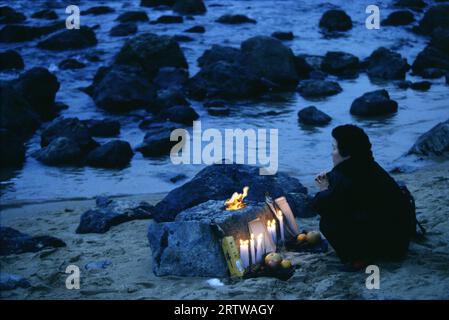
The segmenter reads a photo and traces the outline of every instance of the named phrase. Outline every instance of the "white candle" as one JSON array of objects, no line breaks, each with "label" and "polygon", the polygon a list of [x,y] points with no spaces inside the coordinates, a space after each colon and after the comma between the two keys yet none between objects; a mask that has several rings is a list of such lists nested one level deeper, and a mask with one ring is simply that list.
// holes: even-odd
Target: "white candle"
[{"label": "white candle", "polygon": [[256,263],[255,246],[254,239],[254,234],[251,233],[250,243],[251,255],[251,263],[254,264]]},{"label": "white candle", "polygon": [[271,229],[272,227],[273,241],[275,245],[277,242],[277,238],[276,223],[275,219],[272,220]]},{"label": "white candle", "polygon": [[242,261],[244,269],[245,267],[246,269],[249,265],[249,255],[248,246],[249,242],[248,240],[242,241],[244,240],[240,240],[240,257]]},{"label": "white candle", "polygon": [[283,243],[285,242],[284,234],[284,230],[283,217],[282,211],[278,210],[277,213],[277,217],[279,221],[281,237],[282,244]]},{"label": "white candle", "polygon": [[256,262],[260,262],[262,261],[262,257],[264,253],[263,252],[263,234],[259,234],[257,237],[257,249],[256,254],[257,254],[256,258]]}]

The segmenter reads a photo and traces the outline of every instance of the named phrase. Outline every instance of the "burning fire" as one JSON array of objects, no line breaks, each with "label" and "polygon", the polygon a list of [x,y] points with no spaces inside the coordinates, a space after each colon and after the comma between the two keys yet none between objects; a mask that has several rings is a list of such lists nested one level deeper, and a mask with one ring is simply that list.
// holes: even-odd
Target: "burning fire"
[{"label": "burning fire", "polygon": [[243,201],[243,199],[247,196],[249,188],[250,187],[246,186],[243,189],[243,193],[234,192],[231,198],[226,200],[225,202],[225,206],[226,210],[237,210],[246,207],[246,205]]}]

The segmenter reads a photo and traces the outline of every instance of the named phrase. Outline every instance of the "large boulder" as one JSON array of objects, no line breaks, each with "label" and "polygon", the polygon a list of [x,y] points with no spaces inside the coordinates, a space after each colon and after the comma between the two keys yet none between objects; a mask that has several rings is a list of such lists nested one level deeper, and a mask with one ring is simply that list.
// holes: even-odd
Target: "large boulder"
[{"label": "large boulder", "polygon": [[58,64],[58,68],[61,70],[74,69],[81,69],[85,67],[86,67],[86,65],[78,60],[69,58],[62,61]]},{"label": "large boulder", "polygon": [[130,12],[125,12],[119,15],[116,19],[118,21],[122,23],[135,22],[146,22],[150,21],[145,11],[128,11]]},{"label": "large boulder", "polygon": [[4,42],[9,43],[29,41],[51,33],[55,32],[64,28],[64,22],[54,22],[54,23],[44,26],[15,25],[7,25],[3,27],[0,31],[0,42]]},{"label": "large boulder", "polygon": [[449,28],[436,28],[432,33],[431,41],[430,44],[440,50],[444,52],[445,54],[449,55]]},{"label": "large boulder", "polygon": [[369,92],[364,94],[360,97],[356,98],[351,105],[350,112],[351,114],[359,116],[380,116],[398,112],[398,103],[390,98],[388,93],[385,89]]},{"label": "large boulder", "polygon": [[151,33],[144,33],[132,38],[125,43],[115,58],[116,63],[125,64],[135,64],[140,65],[151,78],[155,76],[160,68],[165,67],[171,67],[188,69],[188,67],[186,59],[178,43],[168,36],[161,36]]},{"label": "large boulder", "polygon": [[410,24],[414,22],[415,20],[413,13],[407,10],[401,10],[399,11],[395,11],[389,14],[387,18],[383,20],[381,24],[384,26],[401,26]]},{"label": "large boulder", "polygon": [[404,79],[406,72],[411,68],[407,62],[406,58],[403,58],[400,54],[383,47],[380,47],[373,52],[367,59],[366,63],[367,67],[366,69],[367,73],[370,78],[391,80]]},{"label": "large boulder", "polygon": [[205,50],[203,54],[198,58],[198,66],[203,67],[215,63],[219,61],[223,61],[231,63],[240,62],[242,57],[242,52],[237,48],[225,46],[217,45],[214,44],[210,49]]},{"label": "large boulder", "polygon": [[287,197],[291,194],[300,193],[307,194],[307,189],[295,178],[291,177],[284,173],[279,172],[275,175],[260,175],[258,167],[246,165],[230,164],[214,164],[203,169],[188,182],[181,186],[173,190],[161,201],[155,206],[154,219],[157,221],[172,221],[182,211],[209,200],[217,200],[224,201],[230,197],[236,191],[241,192],[244,186],[249,186],[248,201],[265,201],[265,192],[269,192],[272,197],[286,196]]},{"label": "large boulder", "polygon": [[24,22],[26,19],[25,15],[17,11],[11,7],[9,6],[1,6],[0,9],[0,24],[11,24]]},{"label": "large boulder", "polygon": [[276,31],[271,34],[271,37],[273,37],[279,40],[284,41],[289,41],[294,39],[294,35],[293,32],[289,31],[289,32],[280,31]]},{"label": "large boulder", "polygon": [[86,160],[88,165],[95,167],[108,168],[122,168],[128,165],[132,158],[134,154],[129,143],[125,141],[119,140],[114,140],[106,143],[98,147],[90,152],[87,156]]},{"label": "large boulder", "polygon": [[205,5],[204,4],[203,0],[176,0],[172,8],[174,12],[185,15],[191,15],[204,14],[207,10]]},{"label": "large boulder", "polygon": [[419,23],[418,30],[420,33],[428,35],[433,31],[439,27],[448,28],[449,26],[449,4],[442,4],[436,5],[428,9]]},{"label": "large boulder", "polygon": [[415,154],[421,156],[428,156],[433,155],[438,156],[447,155],[449,151],[449,120],[447,120],[438,124],[428,131],[419,137],[415,143],[412,147],[408,152],[408,154]]},{"label": "large boulder", "polygon": [[175,141],[171,141],[170,136],[172,131],[177,128],[176,124],[172,123],[160,123],[156,122],[148,129],[145,135],[142,143],[136,147],[136,150],[140,152],[147,157],[158,157],[168,155],[173,146],[179,142]]},{"label": "large boulder", "polygon": [[164,109],[156,116],[162,120],[164,120],[187,125],[192,125],[193,121],[198,120],[199,116],[195,110],[192,107],[184,105],[177,105]]},{"label": "large boulder", "polygon": [[313,98],[324,97],[338,94],[343,90],[338,83],[333,81],[320,80],[316,79],[311,79],[309,80],[302,80],[299,84],[297,89],[301,96],[308,98]]},{"label": "large boulder", "polygon": [[102,67],[98,70],[91,87],[91,95],[97,106],[108,111],[119,112],[125,112],[133,109],[147,107],[156,97],[156,91],[146,73],[138,66],[115,64],[107,68]]},{"label": "large boulder", "polygon": [[333,9],[325,12],[322,16],[319,23],[319,27],[327,31],[346,31],[352,28],[352,22],[351,18],[345,11],[337,9]]},{"label": "large boulder", "polygon": [[0,154],[2,155],[0,159],[0,163],[2,167],[16,167],[20,166],[23,162],[25,158],[25,147],[23,141],[10,131],[6,129],[0,128]]},{"label": "large boulder", "polygon": [[296,84],[298,80],[298,76],[295,69],[295,57],[291,49],[287,47],[280,41],[271,37],[265,36],[255,36],[241,43],[241,50],[243,55],[242,59],[242,63],[248,70],[251,74],[257,77],[266,79],[277,84],[282,85]]},{"label": "large boulder", "polygon": [[[154,113],[158,113],[166,109],[176,106],[188,106],[189,104],[184,94],[181,90],[177,89],[166,89],[158,91],[158,96],[152,105],[147,109]],[[185,112],[187,110],[180,110],[181,112]],[[187,115],[186,113],[183,114]]]},{"label": "large boulder", "polygon": [[423,8],[427,6],[427,4],[422,0],[397,0],[394,4],[396,7],[407,8],[417,11],[421,11]]},{"label": "large boulder", "polygon": [[55,20],[58,19],[58,16],[55,11],[49,9],[45,9],[43,10],[38,11],[34,13],[33,13],[31,17],[37,19]]},{"label": "large boulder", "polygon": [[182,16],[170,15],[163,15],[159,17],[158,17],[156,21],[153,23],[158,24],[168,24],[183,23],[184,20]]},{"label": "large boulder", "polygon": [[66,50],[81,49],[94,46],[97,44],[97,39],[95,33],[91,28],[85,27],[81,27],[80,29],[66,30],[61,31],[38,43],[38,47],[42,49],[53,50],[58,51],[62,50]]},{"label": "large boulder", "polygon": [[330,116],[323,112],[319,110],[314,106],[310,106],[300,110],[298,113],[298,121],[304,124],[309,125],[313,125],[320,126],[328,124],[332,119]]},{"label": "large boulder", "polygon": [[167,6],[172,6],[175,2],[177,0],[141,0],[140,2],[140,6],[146,7],[150,7]]},{"label": "large boulder", "polygon": [[217,19],[216,22],[224,24],[239,24],[250,23],[254,24],[258,22],[257,21],[244,15],[240,14],[225,14]]},{"label": "large boulder", "polygon": [[[153,83],[159,91],[159,89],[163,89],[161,90],[168,89],[172,90],[181,89],[185,85],[188,80],[189,76],[187,70],[182,68],[166,67],[161,67],[153,80]],[[159,92],[158,95],[159,97]]]},{"label": "large boulder", "polygon": [[88,210],[81,215],[79,224],[75,232],[79,234],[92,233],[105,233],[112,227],[128,221],[144,219],[151,219],[153,208],[154,207],[145,202],[139,202],[123,200],[115,200],[105,197],[97,197],[96,202],[96,208]]},{"label": "large boulder", "polygon": [[109,35],[113,37],[122,37],[131,35],[137,33],[138,28],[136,24],[127,22],[128,23],[121,23],[115,26],[110,30]]},{"label": "large boulder", "polygon": [[88,9],[81,12],[82,15],[101,15],[111,13],[115,11],[113,8],[106,6],[94,6],[96,7],[91,7]]},{"label": "large boulder", "polygon": [[321,63],[321,68],[323,71],[336,76],[352,78],[358,74],[359,66],[359,59],[355,56],[349,53],[337,51],[331,51],[326,53],[322,62]]},{"label": "large boulder", "polygon": [[100,137],[108,137],[117,136],[120,132],[120,124],[118,121],[105,119],[100,120],[94,119],[87,120],[82,120],[81,122],[86,125],[91,136]]},{"label": "large boulder", "polygon": [[63,241],[57,238],[49,236],[31,236],[9,227],[4,227],[0,226],[0,255],[4,255],[17,254],[28,252],[36,252],[48,248],[54,248],[65,247],[66,245]]},{"label": "large boulder", "polygon": [[0,52],[0,71],[12,69],[22,69],[24,68],[24,64],[23,60],[21,56],[17,51],[12,50],[8,50],[6,51]]},{"label": "large boulder", "polygon": [[85,154],[77,142],[71,139],[64,137],[58,137],[51,141],[48,145],[33,153],[33,157],[44,164],[51,166],[76,165],[80,165],[82,162]]},{"label": "large boulder", "polygon": [[438,69],[445,70],[449,71],[449,54],[447,54],[443,51],[431,45],[427,45],[418,55],[412,65],[412,69],[415,74],[421,75],[426,74],[426,70],[431,69]]}]

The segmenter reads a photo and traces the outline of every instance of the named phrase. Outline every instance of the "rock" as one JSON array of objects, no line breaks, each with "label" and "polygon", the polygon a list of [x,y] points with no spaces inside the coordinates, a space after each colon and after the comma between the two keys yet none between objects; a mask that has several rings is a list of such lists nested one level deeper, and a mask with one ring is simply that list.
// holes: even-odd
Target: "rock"
[{"label": "rock", "polygon": [[26,19],[25,15],[17,11],[11,7],[9,6],[1,6],[0,9],[0,24],[8,24],[21,23],[25,21]]},{"label": "rock", "polygon": [[427,81],[422,81],[418,82],[415,82],[410,85],[410,88],[414,90],[425,91],[429,90],[431,86],[431,82]]},{"label": "rock", "polygon": [[174,12],[185,15],[193,15],[204,14],[207,10],[205,4],[204,6],[203,0],[176,0],[172,8]]},{"label": "rock", "polygon": [[31,17],[33,18],[42,19],[53,20],[58,19],[58,16],[55,11],[47,9],[45,9],[34,13]]},{"label": "rock", "polygon": [[410,68],[409,64],[408,64],[406,59],[399,54],[384,47],[380,47],[373,52],[367,59],[367,73],[370,78],[381,79],[393,80],[404,79],[406,73]]},{"label": "rock", "polygon": [[199,116],[194,109],[188,106],[182,105],[181,106],[177,105],[178,106],[173,106],[162,110],[158,115],[159,118],[165,120],[177,123],[188,125],[192,125],[192,122],[198,119]]},{"label": "rock", "polygon": [[80,222],[75,232],[79,234],[92,233],[105,233],[112,227],[128,221],[144,219],[151,219],[154,207],[145,202],[137,203],[133,201],[127,201],[113,200],[103,197],[99,197],[97,200],[97,207],[89,210],[85,212],[81,215]]},{"label": "rock", "polygon": [[111,13],[116,11],[112,8],[107,6],[95,6],[81,12],[82,15],[101,15]]},{"label": "rock", "polygon": [[137,64],[141,65],[150,78],[153,78],[161,67],[171,67],[187,69],[188,65],[185,57],[177,42],[167,36],[160,36],[150,33],[145,33],[134,37],[125,43],[115,58],[115,62],[121,64]]},{"label": "rock", "polygon": [[334,10],[329,10],[324,13],[321,18],[319,23],[319,27],[324,29],[327,31],[346,31],[352,29],[352,21],[350,16],[349,16],[342,10],[332,9]]},{"label": "rock", "polygon": [[184,222],[173,222],[157,224],[151,224],[148,229],[148,239],[152,250],[153,264],[153,272],[158,276],[172,275],[185,276],[219,276],[224,277],[228,275],[226,263],[223,256],[221,247],[219,242],[208,224],[196,221],[186,221]]},{"label": "rock", "polygon": [[22,276],[1,272],[0,275],[0,291],[13,290],[17,289],[18,288],[29,288],[31,285],[29,281],[23,277]]},{"label": "rock", "polygon": [[138,27],[137,29],[137,24],[128,22],[129,23],[121,23],[115,26],[110,30],[109,35],[115,37],[121,37],[131,35],[137,33]]},{"label": "rock", "polygon": [[412,69],[414,74],[421,75],[425,69],[431,68],[435,68],[449,71],[449,55],[445,53],[439,49],[429,45],[418,54],[415,60],[412,65]]},{"label": "rock", "polygon": [[25,147],[23,141],[14,134],[8,130],[0,128],[0,152],[1,156],[0,161],[2,168],[7,167],[18,167],[22,164],[25,159]]},{"label": "rock", "polygon": [[269,192],[273,198],[294,193],[307,193],[307,189],[295,178],[291,177],[284,173],[279,172],[275,175],[259,175],[259,168],[254,166],[234,164],[214,164],[203,169],[189,181],[181,186],[172,190],[166,197],[155,206],[154,217],[155,221],[173,221],[178,213],[184,210],[210,200],[226,201],[236,191],[240,192],[245,185],[250,187],[247,200],[261,202],[265,201],[265,192]]},{"label": "rock", "polygon": [[81,122],[86,125],[91,136],[102,137],[111,137],[119,135],[120,131],[120,122],[113,120],[102,119],[102,120],[91,119],[89,120],[82,120]]},{"label": "rock", "polygon": [[298,81],[298,76],[295,69],[295,57],[291,49],[282,44],[282,42],[271,37],[261,36],[255,36],[241,43],[241,50],[243,55],[242,59],[242,63],[248,70],[251,74],[259,78],[263,78],[280,85],[295,85]]},{"label": "rock", "polygon": [[250,73],[244,68],[237,64],[223,61],[218,62],[206,65],[194,76],[188,82],[186,87],[189,97],[198,100],[202,100],[206,98],[235,99],[255,98],[268,89],[260,80]]},{"label": "rock", "polygon": [[191,42],[195,40],[191,37],[184,35],[176,35],[172,36],[172,39],[177,42]]},{"label": "rock", "polygon": [[383,89],[370,92],[364,94],[360,97],[356,98],[351,105],[350,112],[351,114],[359,116],[379,116],[393,113],[397,112],[398,106],[397,102],[390,99],[388,92]]},{"label": "rock", "polygon": [[298,121],[307,125],[315,125],[319,126],[328,124],[331,120],[332,119],[330,116],[323,112],[319,110],[314,106],[310,106],[300,110],[298,113]]},{"label": "rock", "polygon": [[41,146],[44,147],[48,146],[52,141],[60,137],[64,137],[75,142],[80,148],[84,152],[90,151],[98,146],[98,143],[93,140],[86,125],[77,118],[59,118],[54,120],[42,131],[41,136]]},{"label": "rock", "polygon": [[100,270],[105,269],[110,265],[112,264],[112,261],[108,260],[101,260],[103,261],[90,262],[85,265],[85,269],[88,270]]},{"label": "rock", "polygon": [[80,62],[77,60],[69,58],[70,59],[66,59],[60,62],[58,66],[60,70],[75,69],[80,69],[86,67],[86,66],[84,63]]},{"label": "rock", "polygon": [[292,32],[287,32],[277,31],[272,33],[271,36],[279,40],[293,40],[294,36]]},{"label": "rock", "polygon": [[420,33],[428,35],[432,33],[435,29],[439,27],[448,28],[449,26],[449,18],[448,20],[449,12],[449,4],[443,4],[439,5],[435,5],[428,9],[419,23],[418,30]]},{"label": "rock", "polygon": [[236,48],[218,45],[214,45],[209,49],[205,50],[201,57],[198,58],[198,66],[203,67],[215,63],[219,61],[223,61],[231,63],[239,62],[242,58],[242,54],[240,50]]},{"label": "rock", "polygon": [[419,137],[415,143],[412,147],[408,152],[408,154],[415,154],[421,156],[439,156],[446,155],[449,150],[449,120],[439,123],[431,129]]},{"label": "rock", "polygon": [[32,156],[44,164],[51,166],[74,165],[80,165],[82,162],[85,154],[82,150],[77,142],[71,139],[64,137],[57,137],[51,141],[48,145],[35,152]]},{"label": "rock", "polygon": [[40,118],[32,109],[27,100],[22,97],[10,84],[4,83],[0,83],[0,97],[1,95],[0,104],[0,127],[8,130],[12,133],[22,136],[28,136],[33,133],[40,123]]},{"label": "rock", "polygon": [[449,73],[448,71],[445,75],[446,84],[449,84]]},{"label": "rock", "polygon": [[49,236],[37,236],[33,237],[29,235],[19,232],[19,231],[9,227],[0,227],[0,255],[20,254],[27,252],[37,252],[47,248],[54,248],[65,247],[66,245],[63,241],[57,238]]},{"label": "rock", "polygon": [[130,12],[125,12],[119,15],[116,20],[122,23],[131,22],[147,22],[150,20],[149,19],[145,11],[128,11]]},{"label": "rock", "polygon": [[311,98],[324,97],[338,94],[343,90],[338,83],[333,81],[318,80],[312,79],[310,80],[304,80],[300,82],[297,89],[301,96],[307,98]]},{"label": "rock", "polygon": [[337,51],[331,51],[327,52],[321,64],[321,68],[323,71],[333,75],[351,78],[358,75],[359,65],[359,59],[355,56],[349,53]]},{"label": "rock", "polygon": [[27,100],[29,104],[33,109],[42,119],[49,120],[54,118],[59,112],[55,107],[55,96],[60,87],[60,84],[56,76],[45,68],[41,67],[35,67],[21,74],[17,80],[15,80],[13,85],[15,90],[23,97]]},{"label": "rock", "polygon": [[429,79],[434,79],[439,78],[445,75],[445,71],[444,69],[434,68],[425,68],[420,71],[420,75],[422,78]]},{"label": "rock", "polygon": [[257,23],[257,21],[248,17],[244,15],[238,14],[225,14],[217,19],[216,22],[218,22],[224,24],[236,24],[253,23],[253,24]]},{"label": "rock", "polygon": [[157,89],[172,89],[174,90],[181,89],[186,83],[188,81],[189,75],[187,70],[182,68],[168,67],[163,67],[158,70],[158,72],[153,80],[153,84],[155,85]]},{"label": "rock", "polygon": [[140,6],[149,7],[165,6],[169,6],[171,7],[175,2],[175,0],[141,0],[140,2]]},{"label": "rock", "polygon": [[295,56],[295,69],[297,74],[300,79],[305,79],[309,78],[310,74],[313,70],[314,69],[306,60],[303,56]]},{"label": "rock", "polygon": [[[188,106],[189,104],[184,95],[183,92],[177,89],[165,89],[158,92],[158,96],[154,102],[149,108],[150,111],[158,113],[162,110],[168,109],[174,106]],[[181,111],[183,110],[178,110]]]},{"label": "rock", "polygon": [[167,124],[164,123],[160,124],[156,124],[146,133],[142,143],[135,149],[140,152],[147,157],[157,157],[164,156],[169,154],[171,149],[179,141],[170,141],[170,134],[177,127],[173,124]]},{"label": "rock", "polygon": [[204,105],[207,109],[208,114],[212,115],[213,116],[226,116],[230,115],[231,111],[229,108],[223,105],[224,106],[212,106],[206,107],[206,104]]},{"label": "rock", "polygon": [[400,10],[402,11],[395,11],[388,15],[388,17],[382,21],[381,25],[386,26],[398,26],[407,25],[413,23],[415,20],[413,13],[409,11],[405,10]]},{"label": "rock", "polygon": [[396,83],[398,88],[402,89],[406,89],[410,88],[410,87],[412,83],[411,81],[405,80],[401,80]]},{"label": "rock", "polygon": [[404,7],[417,11],[421,11],[427,4],[422,0],[397,0],[394,5],[397,7]]},{"label": "rock", "polygon": [[442,51],[446,54],[449,55],[449,28],[436,28],[432,33],[432,35],[430,45],[431,45],[438,49]]},{"label": "rock", "polygon": [[206,31],[204,26],[198,25],[196,26],[194,26],[185,30],[184,31],[184,32],[193,33],[205,33],[205,31]]},{"label": "rock", "polygon": [[160,16],[155,22],[155,23],[164,24],[183,23],[183,21],[184,21],[182,16],[178,16],[162,15],[164,16]]},{"label": "rock", "polygon": [[60,30],[65,27],[63,22],[55,22],[46,26],[39,26],[17,25],[7,25],[3,27],[0,31],[0,42],[4,42],[9,43],[29,41],[37,38]]},{"label": "rock", "polygon": [[12,50],[8,50],[6,51],[0,52],[0,71],[11,69],[22,69],[24,68],[24,64],[23,60],[21,56],[17,51]]},{"label": "rock", "polygon": [[119,140],[114,140],[106,143],[102,145],[91,151],[88,155],[86,160],[88,165],[95,167],[108,168],[122,168],[128,165],[132,158],[134,154],[129,143],[125,141]]},{"label": "rock", "polygon": [[108,68],[100,68],[97,73],[91,86],[91,95],[97,106],[103,109],[114,112],[125,112],[137,108],[142,108],[148,106],[156,97],[156,92],[154,87],[148,79],[148,77],[140,67],[129,65],[121,65],[115,64]]},{"label": "rock", "polygon": [[179,174],[169,179],[171,183],[176,183],[180,181],[184,180],[188,177],[184,174]]},{"label": "rock", "polygon": [[66,30],[61,31],[38,43],[38,47],[42,49],[53,50],[58,51],[62,50],[66,50],[81,49],[94,46],[97,44],[97,39],[95,33],[91,28],[85,27],[81,27],[80,29]]}]

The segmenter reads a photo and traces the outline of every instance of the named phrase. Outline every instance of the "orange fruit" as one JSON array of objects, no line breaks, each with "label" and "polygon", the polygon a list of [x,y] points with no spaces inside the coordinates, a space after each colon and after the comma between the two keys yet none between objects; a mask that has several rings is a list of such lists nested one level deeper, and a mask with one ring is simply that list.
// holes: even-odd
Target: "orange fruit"
[{"label": "orange fruit", "polygon": [[300,233],[297,237],[297,241],[300,242],[306,241],[307,239],[307,235],[302,233]]}]

